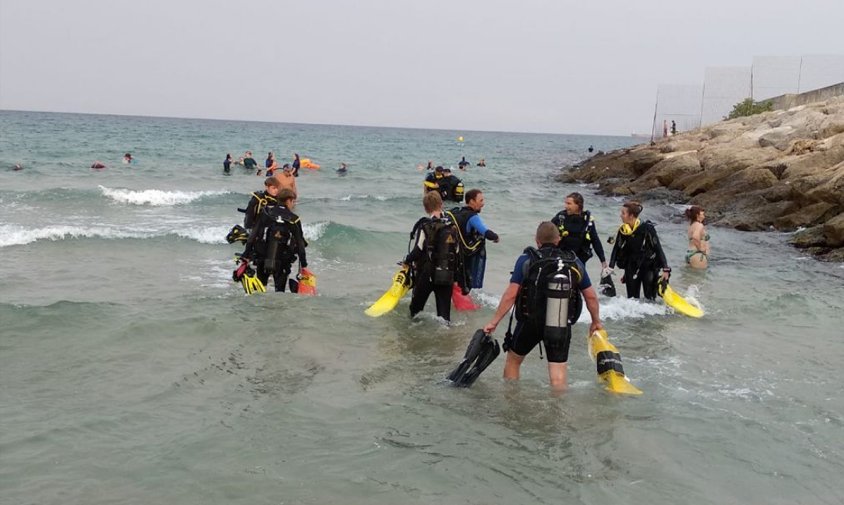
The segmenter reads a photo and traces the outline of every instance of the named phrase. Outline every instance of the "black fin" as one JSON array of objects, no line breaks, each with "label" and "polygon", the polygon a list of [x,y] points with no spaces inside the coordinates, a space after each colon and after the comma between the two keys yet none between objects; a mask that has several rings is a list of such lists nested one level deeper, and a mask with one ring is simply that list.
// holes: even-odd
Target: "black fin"
[{"label": "black fin", "polygon": [[599,286],[600,292],[604,295],[608,297],[612,297],[616,296],[616,289],[613,281],[610,275],[603,277],[601,277]]},{"label": "black fin", "polygon": [[470,387],[477,379],[480,375],[497,357],[500,353],[500,347],[498,341],[492,338],[487,335],[485,341],[483,342],[481,351],[474,365],[461,377],[456,381],[456,385],[460,387]]},{"label": "black fin", "polygon": [[460,364],[447,376],[448,380],[457,381],[467,371],[478,356],[481,351],[485,335],[482,329],[478,329],[473,335],[462,360]]},{"label": "black fin", "polygon": [[288,281],[288,286],[291,293],[298,293],[299,284],[297,280],[290,278]]}]

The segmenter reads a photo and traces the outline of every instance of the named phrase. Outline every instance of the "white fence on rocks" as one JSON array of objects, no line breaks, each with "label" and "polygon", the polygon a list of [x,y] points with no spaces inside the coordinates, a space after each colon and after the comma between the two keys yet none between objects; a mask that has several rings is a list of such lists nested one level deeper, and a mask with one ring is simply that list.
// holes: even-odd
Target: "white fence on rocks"
[{"label": "white fence on rocks", "polygon": [[662,84],[658,85],[652,128],[653,139],[671,135],[671,124],[673,120],[678,132],[684,131],[719,122],[730,113],[734,105],[748,98],[759,101],[787,94],[798,94],[844,82],[844,55],[806,55],[802,56],[755,56],[751,66],[726,66],[706,67],[704,74],[703,85]]}]

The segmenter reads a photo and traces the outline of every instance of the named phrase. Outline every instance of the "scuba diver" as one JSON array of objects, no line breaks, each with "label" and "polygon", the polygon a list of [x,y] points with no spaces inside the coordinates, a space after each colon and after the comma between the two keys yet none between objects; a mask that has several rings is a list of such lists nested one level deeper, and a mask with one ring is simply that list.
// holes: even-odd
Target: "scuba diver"
[{"label": "scuba diver", "polygon": [[429,192],[434,191],[439,192],[440,183],[444,176],[444,170],[442,166],[437,166],[433,171],[427,174],[423,183],[423,195]]},{"label": "scuba diver", "polygon": [[470,164],[465,158],[465,156],[463,156],[461,160],[458,164],[458,168],[461,170],[465,170]]},{"label": "scuba diver", "polygon": [[432,291],[435,296],[438,316],[449,322],[452,299],[452,290],[458,268],[458,235],[455,224],[443,213],[443,202],[438,192],[430,191],[423,196],[423,206],[428,216],[417,221],[410,234],[411,245],[402,265],[411,271],[413,278],[413,289],[410,310],[411,318],[423,309]]},{"label": "scuba diver", "polygon": [[[565,390],[567,382],[567,364],[572,325],[578,320],[584,301],[591,318],[590,333],[603,328],[599,315],[599,307],[597,295],[583,264],[571,251],[563,251],[558,248],[560,237],[557,227],[552,222],[541,222],[536,230],[535,241],[538,248],[528,247],[516,261],[509,283],[492,318],[483,328],[485,334],[492,334],[508,312],[512,311],[503,347],[506,354],[504,372],[504,379],[518,379],[523,358],[539,343],[543,342],[547,353],[549,378],[552,389]],[[518,321],[511,333],[513,316]]]},{"label": "scuba diver", "polygon": [[457,281],[464,295],[469,293],[472,288],[482,288],[485,269],[486,257],[485,243],[487,239],[499,243],[499,236],[487,227],[479,215],[485,204],[484,194],[478,189],[471,189],[466,194],[466,206],[445,212],[456,223],[460,241],[459,248],[462,260],[462,270],[457,277]]},{"label": "scuba diver", "polygon": [[592,249],[597,255],[604,270],[608,267],[603,248],[596,230],[594,219],[589,211],[583,211],[584,199],[580,193],[574,192],[565,197],[564,204],[565,208],[554,216],[550,221],[558,228],[561,239],[559,243],[559,249],[573,251],[584,265],[593,255]]},{"label": "scuba diver", "polygon": [[307,244],[304,239],[301,220],[293,211],[296,199],[295,193],[287,188],[278,192],[278,205],[264,207],[247,241],[241,260],[246,262],[254,261],[258,278],[265,287],[270,275],[273,276],[275,292],[285,292],[292,264],[298,257],[300,274],[307,265],[305,249]]},{"label": "scuba diver", "polygon": [[640,298],[640,286],[646,299],[654,300],[657,295],[658,273],[661,269],[663,280],[667,281],[671,271],[662,248],[653,223],[649,221],[641,222],[638,217],[644,208],[639,202],[632,201],[622,204],[620,216],[623,222],[616,236],[609,264],[610,271],[617,265],[625,271],[621,281],[626,284],[628,298]]},{"label": "scuba diver", "polygon": [[450,168],[443,168],[443,176],[439,183],[439,189],[440,195],[443,201],[452,201],[458,203],[462,203],[464,196],[464,185],[462,181],[452,173]]},{"label": "scuba diver", "polygon": [[223,163],[223,166],[224,174],[229,175],[231,170],[231,165],[233,161],[232,157],[230,153],[227,153],[226,157]]},{"label": "scuba diver", "polygon": [[340,175],[344,175],[348,172],[348,168],[346,164],[341,162],[340,167],[335,171]]},{"label": "scuba diver", "polygon": [[252,193],[252,197],[249,202],[245,211],[244,226],[247,230],[251,230],[255,225],[258,219],[265,207],[271,207],[279,204],[278,195],[281,188],[279,181],[274,177],[269,177],[264,180],[265,190]]}]

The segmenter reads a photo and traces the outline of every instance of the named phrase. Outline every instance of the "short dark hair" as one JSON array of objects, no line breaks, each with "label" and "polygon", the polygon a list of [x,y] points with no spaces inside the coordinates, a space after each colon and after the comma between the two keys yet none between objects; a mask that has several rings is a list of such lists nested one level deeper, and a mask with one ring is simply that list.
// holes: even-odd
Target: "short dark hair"
[{"label": "short dark hair", "polygon": [[471,189],[465,193],[465,199],[467,203],[476,199],[478,195],[482,193],[483,192],[479,189],[475,188]]},{"label": "short dark hair", "polygon": [[280,186],[279,180],[274,177],[269,177],[265,179],[264,184],[265,186],[269,186],[278,187]]},{"label": "short dark hair", "polygon": [[539,225],[536,231],[536,240],[541,244],[552,244],[557,242],[561,236],[559,230],[551,221],[542,221]]}]

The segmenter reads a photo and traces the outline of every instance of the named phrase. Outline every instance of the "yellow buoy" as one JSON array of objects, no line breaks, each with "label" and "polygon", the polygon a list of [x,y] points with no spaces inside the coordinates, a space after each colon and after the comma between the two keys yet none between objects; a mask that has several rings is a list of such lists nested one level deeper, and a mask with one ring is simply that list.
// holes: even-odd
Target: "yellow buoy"
[{"label": "yellow buoy", "polygon": [[458,136],[457,139],[458,142],[463,142],[464,140],[465,139],[461,136]]}]

